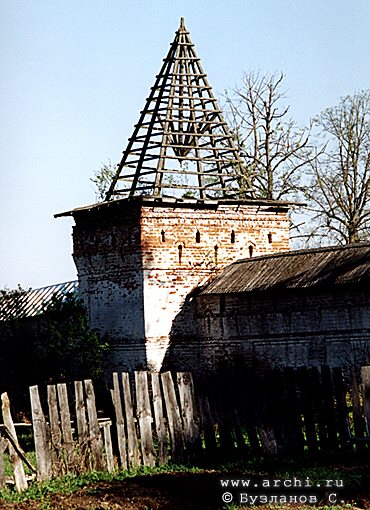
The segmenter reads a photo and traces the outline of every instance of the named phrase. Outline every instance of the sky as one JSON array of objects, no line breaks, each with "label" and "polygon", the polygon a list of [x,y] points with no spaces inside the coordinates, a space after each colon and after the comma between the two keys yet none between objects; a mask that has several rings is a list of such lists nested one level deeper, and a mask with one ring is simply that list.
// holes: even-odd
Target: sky
[{"label": "sky", "polygon": [[24,288],[37,288],[76,279],[76,272],[72,257],[72,218],[54,218],[54,214],[96,202],[94,186],[90,179],[108,159],[117,164],[124,149],[182,17],[217,98],[241,84],[243,74],[252,71],[263,73],[285,72],[283,85],[292,118],[301,126],[307,125],[312,117],[337,103],[341,97],[370,87],[370,2],[366,0],[186,0],[2,0],[0,7],[0,287],[14,288],[19,284]]}]

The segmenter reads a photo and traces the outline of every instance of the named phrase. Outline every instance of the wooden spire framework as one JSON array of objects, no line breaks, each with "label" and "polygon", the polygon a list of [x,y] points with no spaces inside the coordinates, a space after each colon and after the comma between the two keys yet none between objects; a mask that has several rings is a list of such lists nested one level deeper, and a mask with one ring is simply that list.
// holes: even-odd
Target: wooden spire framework
[{"label": "wooden spire framework", "polygon": [[133,132],[106,197],[106,200],[122,197],[132,197],[138,195],[188,197],[194,197],[199,199],[238,198],[238,188],[236,180],[243,166],[229,130],[202,67],[182,18],[180,25],[159,73]]}]

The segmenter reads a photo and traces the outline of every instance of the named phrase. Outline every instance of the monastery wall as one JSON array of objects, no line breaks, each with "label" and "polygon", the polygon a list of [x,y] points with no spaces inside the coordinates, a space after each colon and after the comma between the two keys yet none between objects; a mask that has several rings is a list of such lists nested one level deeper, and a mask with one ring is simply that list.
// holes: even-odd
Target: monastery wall
[{"label": "monastery wall", "polygon": [[346,368],[357,367],[370,361],[370,290],[350,287],[340,289],[335,288],[318,291],[312,289],[283,291],[279,293],[268,292],[218,295],[201,295],[197,298],[194,319],[197,323],[198,337],[193,340],[193,350],[197,349],[196,363],[192,363],[192,358],[189,354],[190,345],[177,344],[168,355],[168,364],[176,363],[188,370],[197,370],[197,366],[201,365],[205,371],[227,366],[231,367],[241,363],[246,367],[255,367],[261,370],[285,366],[296,367],[302,366],[317,367],[325,364],[334,367],[338,366]]}]

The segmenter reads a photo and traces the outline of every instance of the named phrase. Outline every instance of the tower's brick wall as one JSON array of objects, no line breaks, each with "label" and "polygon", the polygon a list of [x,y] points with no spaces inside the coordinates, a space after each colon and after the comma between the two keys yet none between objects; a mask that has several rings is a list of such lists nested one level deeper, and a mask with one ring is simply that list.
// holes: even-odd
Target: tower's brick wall
[{"label": "tower's brick wall", "polygon": [[121,201],[105,206],[74,213],[76,224],[74,231],[74,258],[78,271],[81,292],[89,310],[91,326],[106,334],[112,343],[112,368],[143,368],[160,369],[170,342],[182,341],[196,334],[195,325],[186,311],[191,298],[186,299],[192,291],[228,264],[241,258],[289,250],[289,221],[285,208],[272,208],[255,205],[219,205],[213,204],[208,206],[155,204],[147,205],[136,202]]}]

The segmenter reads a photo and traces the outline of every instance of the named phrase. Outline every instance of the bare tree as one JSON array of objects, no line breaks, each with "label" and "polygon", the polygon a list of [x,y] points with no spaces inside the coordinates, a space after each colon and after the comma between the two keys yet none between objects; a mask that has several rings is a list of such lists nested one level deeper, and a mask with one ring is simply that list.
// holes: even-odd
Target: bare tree
[{"label": "bare tree", "polygon": [[[244,75],[242,87],[234,90],[232,94],[226,93],[226,100],[228,115],[235,141],[245,161],[245,167],[252,182],[256,196],[272,199],[281,199],[294,194],[299,182],[302,167],[315,159],[315,155],[310,144],[310,129],[298,128],[292,119],[287,118],[289,107],[282,106],[284,97],[281,87],[284,77],[284,73],[259,76],[261,75],[252,72]],[[243,192],[243,175],[239,175],[239,184]]]},{"label": "bare tree", "polygon": [[326,149],[316,160],[312,161],[309,170],[309,183],[301,188],[305,198],[308,202],[308,211],[312,217],[307,227],[306,237],[320,243],[334,242],[343,244],[357,242],[369,237],[370,229],[370,89],[351,96],[342,97],[337,106],[325,110],[315,119],[315,123],[320,130],[320,134],[326,142]]}]

